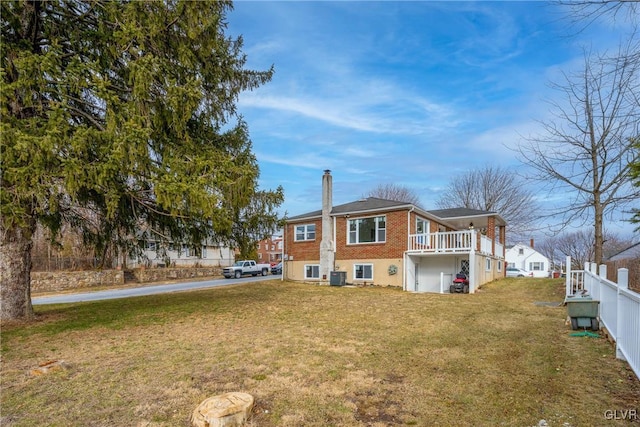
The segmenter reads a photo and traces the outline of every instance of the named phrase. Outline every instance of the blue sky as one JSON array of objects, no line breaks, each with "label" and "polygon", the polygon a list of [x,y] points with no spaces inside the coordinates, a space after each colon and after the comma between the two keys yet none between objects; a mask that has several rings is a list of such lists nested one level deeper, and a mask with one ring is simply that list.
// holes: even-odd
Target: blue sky
[{"label": "blue sky", "polygon": [[[544,100],[557,95],[549,89],[548,82],[559,79],[560,73],[580,68],[583,47],[616,50],[619,37],[608,22],[597,23],[582,31],[572,30],[564,16],[568,10],[547,2],[260,2],[238,1],[228,16],[228,35],[243,35],[248,69],[266,69],[273,64],[276,70],[272,82],[240,96],[238,110],[248,123],[253,147],[261,169],[260,188],[273,189],[282,184],[286,194],[281,212],[292,216],[321,208],[321,178],[324,168],[333,171],[333,204],[347,203],[361,197],[379,184],[394,183],[414,189],[426,209],[437,209],[435,203],[453,176],[492,164],[525,171],[513,148],[539,130],[539,121],[549,117],[549,104]],[[629,231],[633,228],[625,224],[609,224],[611,231]],[[538,197],[542,203],[548,195],[540,193]]]}]

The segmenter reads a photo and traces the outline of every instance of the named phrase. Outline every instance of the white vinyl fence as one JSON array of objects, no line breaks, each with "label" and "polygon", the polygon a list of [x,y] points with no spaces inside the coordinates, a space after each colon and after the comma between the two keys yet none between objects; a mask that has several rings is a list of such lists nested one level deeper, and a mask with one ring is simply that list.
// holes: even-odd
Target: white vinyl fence
[{"label": "white vinyl fence", "polygon": [[593,300],[599,300],[599,312],[600,324],[606,328],[609,334],[616,341],[616,357],[627,361],[638,378],[640,378],[640,294],[628,289],[628,269],[624,268],[618,269],[618,280],[617,284],[606,279],[607,273],[607,265],[600,265],[600,275],[596,274],[597,268],[596,263],[586,263],[584,271],[570,271],[570,258],[567,258],[566,281],[567,296],[584,290],[589,292]]}]

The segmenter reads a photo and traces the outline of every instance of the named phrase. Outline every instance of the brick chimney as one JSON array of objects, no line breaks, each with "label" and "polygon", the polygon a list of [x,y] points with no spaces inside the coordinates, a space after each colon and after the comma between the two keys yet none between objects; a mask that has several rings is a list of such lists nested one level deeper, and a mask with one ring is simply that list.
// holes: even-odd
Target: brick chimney
[{"label": "brick chimney", "polygon": [[530,240],[530,246],[533,250],[534,246],[534,240],[532,237]]},{"label": "brick chimney", "polygon": [[335,255],[334,248],[333,237],[334,233],[333,228],[333,222],[331,217],[332,203],[332,178],[330,170],[325,170],[322,179],[322,226],[320,248],[320,279],[324,281],[329,279],[330,273],[334,268]]}]

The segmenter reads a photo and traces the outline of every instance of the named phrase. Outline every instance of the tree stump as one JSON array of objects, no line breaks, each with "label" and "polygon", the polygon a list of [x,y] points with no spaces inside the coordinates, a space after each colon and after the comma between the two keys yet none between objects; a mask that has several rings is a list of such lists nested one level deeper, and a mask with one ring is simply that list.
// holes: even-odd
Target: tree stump
[{"label": "tree stump", "polygon": [[216,396],[211,397],[203,401],[194,411],[191,418],[193,427],[241,427],[247,419],[250,413],[254,403],[254,399],[252,395],[246,393],[236,392],[232,392]]}]

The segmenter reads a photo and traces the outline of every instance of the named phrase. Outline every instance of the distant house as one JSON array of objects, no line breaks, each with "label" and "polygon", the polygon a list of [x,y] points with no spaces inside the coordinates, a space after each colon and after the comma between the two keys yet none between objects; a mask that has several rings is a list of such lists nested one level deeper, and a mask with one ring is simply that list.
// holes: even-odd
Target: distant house
[{"label": "distant house", "polygon": [[332,206],[332,179],[330,171],[325,171],[322,181],[322,209],[288,218],[284,233],[284,278],[294,280],[327,283],[338,273],[350,284],[370,284],[402,287],[405,291],[446,293],[455,275],[461,272],[470,277],[469,291],[473,292],[482,284],[504,276],[504,248],[506,223],[498,213],[461,208],[429,211],[412,204],[371,197],[336,206]]},{"label": "distant house", "polygon": [[129,267],[147,266],[150,267],[167,267],[171,266],[186,267],[203,266],[201,267],[226,266],[233,264],[235,257],[234,251],[228,247],[209,242],[198,247],[194,247],[184,244],[163,243],[159,241],[146,241],[144,250],[141,256],[129,259],[127,263]]},{"label": "distant house", "polygon": [[622,251],[608,258],[608,259],[605,263],[607,266],[607,278],[612,281],[618,283],[618,268],[626,268],[628,273],[628,281],[629,287],[639,293],[640,293],[640,241]]},{"label": "distant house", "polygon": [[640,259],[640,242],[637,243],[627,248],[612,256],[607,260],[611,261],[617,261],[631,259]]},{"label": "distant house", "polygon": [[533,241],[532,239],[530,245],[519,243],[511,247],[507,248],[505,257],[508,267],[515,267],[526,271],[532,277],[548,277],[550,272],[550,263],[549,259],[537,251],[533,247]]},{"label": "distant house", "polygon": [[282,260],[283,246],[283,241],[282,237],[276,236],[258,242],[257,247],[258,258],[258,262],[263,263],[267,263],[276,264]]}]

